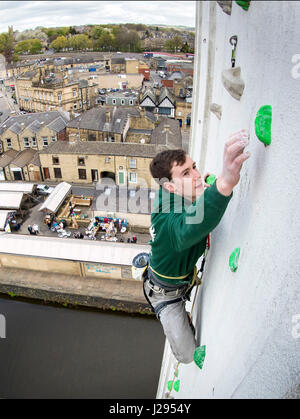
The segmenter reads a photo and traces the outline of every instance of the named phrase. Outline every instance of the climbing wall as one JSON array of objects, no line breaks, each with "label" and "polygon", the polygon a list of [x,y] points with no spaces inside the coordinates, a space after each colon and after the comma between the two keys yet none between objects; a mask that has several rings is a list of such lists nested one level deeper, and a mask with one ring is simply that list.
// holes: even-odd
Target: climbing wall
[{"label": "climbing wall", "polygon": [[195,67],[190,155],[198,162],[201,171],[209,171],[217,175],[221,172],[224,143],[231,134],[244,128],[250,132],[250,143],[247,149],[252,154],[243,167],[239,184],[234,190],[234,195],[220,224],[211,235],[211,247],[208,255],[202,284],[197,294],[193,317],[200,346],[205,347],[205,358],[201,369],[194,363],[178,366],[166,342],[157,398],[300,398],[300,297],[299,259],[300,157],[299,120],[300,98],[300,53],[299,46],[300,2],[257,1],[197,2]]}]

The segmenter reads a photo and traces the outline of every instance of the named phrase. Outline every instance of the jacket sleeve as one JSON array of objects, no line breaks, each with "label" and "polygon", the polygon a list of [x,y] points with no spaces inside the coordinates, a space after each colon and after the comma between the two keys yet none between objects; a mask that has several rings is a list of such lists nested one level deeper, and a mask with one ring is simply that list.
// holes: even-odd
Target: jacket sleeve
[{"label": "jacket sleeve", "polygon": [[215,182],[211,187],[206,189],[203,194],[192,204],[188,208],[183,209],[182,213],[172,213],[168,218],[168,229],[171,245],[178,252],[193,246],[205,238],[219,223],[223,215],[232,196],[226,197],[218,192]]}]

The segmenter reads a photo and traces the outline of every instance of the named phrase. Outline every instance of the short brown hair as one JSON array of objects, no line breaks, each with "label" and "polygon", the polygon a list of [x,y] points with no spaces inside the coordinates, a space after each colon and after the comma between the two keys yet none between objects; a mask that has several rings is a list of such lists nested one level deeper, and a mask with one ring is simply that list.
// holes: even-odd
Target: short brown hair
[{"label": "short brown hair", "polygon": [[174,162],[181,166],[185,163],[186,159],[186,152],[182,149],[176,149],[174,150],[168,150],[158,153],[152,161],[150,165],[150,171],[153,178],[159,183],[159,180],[168,178],[169,182],[172,178],[171,171]]}]

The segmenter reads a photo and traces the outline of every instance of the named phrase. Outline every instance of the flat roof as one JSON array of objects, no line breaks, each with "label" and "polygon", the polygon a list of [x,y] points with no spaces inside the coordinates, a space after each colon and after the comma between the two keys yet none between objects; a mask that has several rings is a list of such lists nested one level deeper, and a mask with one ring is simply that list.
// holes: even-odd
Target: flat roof
[{"label": "flat roof", "polygon": [[8,182],[0,182],[0,191],[10,191],[17,192],[32,193],[34,185],[33,183],[26,183]]},{"label": "flat roof", "polygon": [[115,265],[121,265],[130,266],[134,257],[139,253],[150,251],[150,245],[143,245],[98,241],[89,241],[67,238],[69,239],[63,239],[56,237],[50,237],[7,234],[2,234],[0,242],[0,253],[36,257],[42,257],[46,258],[97,263],[103,263]]},{"label": "flat roof", "polygon": [[0,209],[19,209],[21,204],[24,193],[22,192],[2,191],[0,191]]}]

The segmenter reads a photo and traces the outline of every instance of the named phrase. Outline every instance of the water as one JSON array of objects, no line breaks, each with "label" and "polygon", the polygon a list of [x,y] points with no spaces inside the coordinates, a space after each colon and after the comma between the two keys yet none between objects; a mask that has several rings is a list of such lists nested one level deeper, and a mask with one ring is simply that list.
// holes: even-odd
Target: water
[{"label": "water", "polygon": [[102,399],[117,398],[155,398],[159,377],[164,345],[164,337],[160,324],[155,318],[139,317],[123,314],[65,308],[0,298],[0,314],[5,315],[6,327],[6,338],[0,339],[0,398],[98,398]]}]

